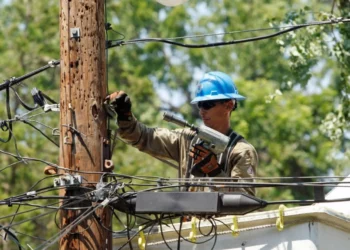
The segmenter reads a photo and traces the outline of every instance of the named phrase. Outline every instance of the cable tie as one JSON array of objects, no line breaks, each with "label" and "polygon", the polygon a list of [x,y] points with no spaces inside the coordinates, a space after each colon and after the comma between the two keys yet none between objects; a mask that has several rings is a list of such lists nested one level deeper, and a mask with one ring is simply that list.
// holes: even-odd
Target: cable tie
[{"label": "cable tie", "polygon": [[278,230],[278,231],[282,231],[284,228],[284,211],[286,207],[284,205],[280,205],[279,208],[279,216],[276,221],[276,226]]},{"label": "cable tie", "polygon": [[189,240],[194,243],[196,242],[197,230],[196,226],[197,220],[197,218],[196,217],[192,217],[191,222],[191,231],[189,235]]},{"label": "cable tie", "polygon": [[233,223],[231,227],[232,233],[233,236],[235,237],[239,235],[238,223],[238,219],[237,216],[233,216]]},{"label": "cable tie", "polygon": [[107,204],[108,206],[108,203],[111,201],[107,198],[102,202],[101,203],[101,204],[104,208]]},{"label": "cable tie", "polygon": [[27,192],[26,195],[29,196],[36,196],[36,191],[29,191],[31,192]]},{"label": "cable tie", "polygon": [[143,231],[143,227],[141,226],[139,226],[139,232],[138,245],[140,249],[141,250],[145,250],[146,244],[146,239]]}]

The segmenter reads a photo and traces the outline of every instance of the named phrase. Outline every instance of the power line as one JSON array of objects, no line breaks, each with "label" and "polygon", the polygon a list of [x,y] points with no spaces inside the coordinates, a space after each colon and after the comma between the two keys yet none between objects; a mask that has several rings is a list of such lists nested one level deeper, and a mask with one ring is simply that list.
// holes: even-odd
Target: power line
[{"label": "power line", "polygon": [[344,23],[350,22],[350,19],[339,17],[341,18],[335,18],[325,21],[318,21],[302,24],[287,26],[288,28],[285,29],[272,34],[243,39],[238,40],[234,40],[226,42],[220,42],[204,44],[188,44],[176,42],[172,41],[175,40],[189,38],[209,36],[214,36],[231,34],[235,33],[259,31],[274,29],[283,29],[283,27],[270,28],[249,30],[243,31],[237,31],[220,33],[203,35],[183,37],[167,38],[169,39],[159,38],[154,38],[134,39],[126,41],[109,42],[107,48],[122,46],[132,44],[144,43],[153,42],[158,42],[163,43],[189,48],[203,48],[223,46],[251,42],[272,38],[292,31],[311,26],[324,25]]}]

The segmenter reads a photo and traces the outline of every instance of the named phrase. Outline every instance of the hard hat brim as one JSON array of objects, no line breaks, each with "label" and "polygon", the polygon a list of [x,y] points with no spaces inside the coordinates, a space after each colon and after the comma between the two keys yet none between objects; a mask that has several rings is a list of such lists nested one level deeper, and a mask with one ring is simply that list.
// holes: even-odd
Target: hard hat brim
[{"label": "hard hat brim", "polygon": [[191,104],[195,104],[201,101],[221,100],[237,99],[236,100],[238,101],[246,99],[247,98],[243,96],[238,94],[217,94],[219,95],[205,96],[195,97],[191,102]]}]

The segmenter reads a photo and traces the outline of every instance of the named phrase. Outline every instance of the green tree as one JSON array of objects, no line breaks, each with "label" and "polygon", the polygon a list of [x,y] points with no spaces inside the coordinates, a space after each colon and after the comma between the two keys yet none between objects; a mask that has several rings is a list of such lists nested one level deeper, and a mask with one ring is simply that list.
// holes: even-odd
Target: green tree
[{"label": "green tree", "polygon": [[[0,81],[14,77],[18,77],[35,70],[45,65],[52,59],[59,59],[59,33],[58,21],[59,3],[55,1],[24,1],[14,0],[12,1],[0,1],[0,53],[1,57],[0,64]],[[7,155],[1,154],[0,179],[0,200],[28,192],[33,186],[34,190],[53,185],[51,179],[36,183],[44,177],[43,170],[45,165],[41,163],[23,162]],[[53,162],[58,162],[58,148],[41,135],[37,130],[19,120],[13,123],[12,138],[8,143],[1,143],[1,150],[17,154]],[[22,100],[30,106],[34,106],[31,89],[35,87],[42,91],[53,99],[59,101],[59,91],[58,87],[59,69],[50,69],[14,86],[10,93],[10,103],[12,116],[28,118],[33,114],[44,113],[41,109],[23,116],[28,111],[21,106],[14,93],[16,91]],[[37,244],[49,236],[55,226],[53,213],[51,217],[46,216],[29,221],[13,228],[17,232],[25,234],[16,234],[27,249],[26,243],[32,246]],[[13,218],[13,223],[31,218],[50,210],[39,209],[29,213],[21,213],[28,210],[28,206],[0,206],[1,216],[9,215],[19,212],[18,216],[5,218],[0,220],[0,225],[4,226],[9,224]],[[58,127],[58,113],[46,113],[27,120],[58,143],[58,138],[51,135],[52,128]],[[2,90],[0,97],[2,103],[0,111],[0,120],[7,120],[6,107],[6,91]],[[7,234],[7,241],[0,241],[0,249],[18,249],[14,243],[10,241]],[[1,130],[0,138],[6,139],[9,132]],[[47,204],[47,201],[37,203],[42,205]],[[40,236],[33,239],[29,236]],[[2,236],[6,235],[1,231]]]}]

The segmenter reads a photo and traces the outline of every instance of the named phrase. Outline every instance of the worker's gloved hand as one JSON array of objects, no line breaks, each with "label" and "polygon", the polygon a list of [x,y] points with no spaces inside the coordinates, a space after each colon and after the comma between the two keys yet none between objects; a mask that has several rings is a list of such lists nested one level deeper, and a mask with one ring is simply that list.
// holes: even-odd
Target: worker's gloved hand
[{"label": "worker's gloved hand", "polygon": [[124,91],[117,91],[106,97],[107,101],[109,98],[110,104],[118,115],[118,120],[130,120],[132,115],[131,113],[131,109],[132,105],[130,98]]},{"label": "worker's gloved hand", "polygon": [[197,177],[201,177],[206,175],[206,173],[209,177],[213,177],[216,176],[221,172],[221,168],[217,162],[217,158],[215,154],[209,150],[204,147],[202,143],[194,145],[189,154],[193,159],[193,165],[190,171],[191,174]]}]

